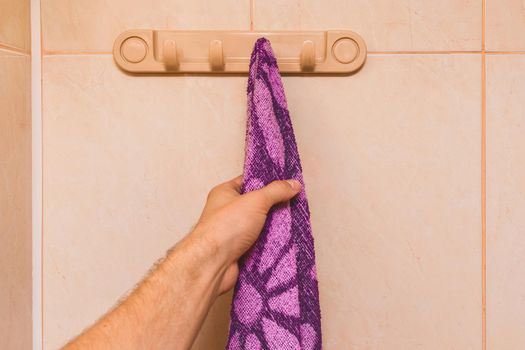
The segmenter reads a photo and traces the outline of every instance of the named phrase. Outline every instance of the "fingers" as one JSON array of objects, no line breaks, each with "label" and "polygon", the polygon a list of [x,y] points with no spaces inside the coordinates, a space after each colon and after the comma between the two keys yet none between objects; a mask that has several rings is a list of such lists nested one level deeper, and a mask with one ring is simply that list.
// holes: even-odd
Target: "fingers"
[{"label": "fingers", "polygon": [[264,210],[267,211],[275,204],[289,200],[299,193],[301,189],[301,184],[296,180],[277,180],[272,182],[266,186],[258,190],[249,193],[248,195],[257,200]]}]

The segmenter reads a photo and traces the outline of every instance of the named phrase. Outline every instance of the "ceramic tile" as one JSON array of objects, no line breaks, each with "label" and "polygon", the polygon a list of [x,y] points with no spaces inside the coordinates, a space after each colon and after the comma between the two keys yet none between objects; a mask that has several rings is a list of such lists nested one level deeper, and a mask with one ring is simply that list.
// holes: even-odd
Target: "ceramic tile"
[{"label": "ceramic tile", "polygon": [[[325,349],[340,349],[349,346],[360,349],[479,349],[481,340],[480,263],[480,57],[475,55],[378,56],[371,56],[364,69],[352,77],[285,77],[285,85],[302,155],[317,243]],[[44,349],[54,349],[98,317],[132,286],[163,252],[190,229],[199,212],[209,187],[242,171],[245,111],[245,77],[132,77],[117,71],[110,55],[96,56],[56,56],[44,58]],[[227,296],[215,307],[197,344],[198,349],[222,349],[226,338],[229,301]]]},{"label": "ceramic tile", "polygon": [[30,50],[30,0],[0,0],[0,44],[3,44],[15,47],[26,51]]},{"label": "ceramic tile", "polygon": [[[128,76],[117,69],[110,55],[96,56],[53,56],[45,58],[44,71],[44,335],[45,349],[54,349],[96,319],[130,288],[165,251],[190,230],[200,212],[208,191],[213,185],[242,173],[245,114],[245,79],[241,77],[151,77],[143,78]],[[211,349],[208,345],[226,341],[227,322],[210,322],[198,342],[200,349]],[[227,297],[210,316],[210,320],[228,320]]]},{"label": "ceramic tile", "polygon": [[406,350],[481,349],[481,289],[480,164],[480,57],[476,55],[413,55],[379,56],[370,56],[364,69],[352,77],[286,78],[286,88],[298,138],[309,196],[317,251],[325,349],[401,349]]},{"label": "ceramic tile", "polygon": [[522,235],[525,224],[525,166],[523,160],[525,156],[525,82],[525,56],[488,56],[487,63],[487,216],[487,332],[488,350],[516,350],[525,348],[525,336],[522,326],[525,322],[525,278],[522,272],[525,268],[525,242]]},{"label": "ceramic tile", "polygon": [[254,27],[258,29],[279,29],[298,30],[315,29],[319,30],[336,29],[349,29],[357,32],[363,36],[369,49],[375,51],[436,50],[481,50],[481,1],[459,0],[434,1],[430,0],[416,1],[405,0],[401,1],[379,0],[350,0],[346,1],[334,0],[321,1],[311,0],[255,0]]},{"label": "ceramic tile", "polygon": [[249,29],[249,1],[245,0],[208,1],[200,0],[193,1],[179,0],[126,1],[102,0],[85,1],[81,0],[45,0],[42,2],[44,49],[52,50],[110,51],[117,36],[123,31],[129,29],[147,28],[158,29]]},{"label": "ceramic tile", "polygon": [[521,0],[486,0],[487,7],[486,22],[486,44],[487,50],[498,51],[525,51],[525,2]]},{"label": "ceramic tile", "polygon": [[0,348],[10,350],[31,348],[31,340],[32,322],[31,317],[32,291],[31,218],[31,126],[30,103],[30,57],[10,53],[0,50],[0,282]]}]

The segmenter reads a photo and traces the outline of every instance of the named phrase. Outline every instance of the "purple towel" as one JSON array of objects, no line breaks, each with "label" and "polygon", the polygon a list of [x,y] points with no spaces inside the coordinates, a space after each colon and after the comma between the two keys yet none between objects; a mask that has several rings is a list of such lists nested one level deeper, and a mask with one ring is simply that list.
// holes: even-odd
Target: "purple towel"
[{"label": "purple towel", "polygon": [[228,350],[294,350],[317,350],[322,348],[319,299],[315,264],[314,245],[310,223],[310,216],[304,186],[299,156],[278,67],[269,40],[262,38],[257,40],[251,57],[248,84],[248,113],[243,192],[253,191],[277,179],[297,179],[303,186],[301,192],[288,204],[279,205],[271,210],[260,237],[253,247],[240,261],[240,273],[233,297]]}]

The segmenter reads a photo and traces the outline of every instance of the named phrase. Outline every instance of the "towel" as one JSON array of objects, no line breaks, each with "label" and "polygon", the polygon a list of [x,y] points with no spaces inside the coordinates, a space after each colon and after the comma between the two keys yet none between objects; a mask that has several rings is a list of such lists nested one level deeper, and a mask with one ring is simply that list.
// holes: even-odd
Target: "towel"
[{"label": "towel", "polygon": [[266,38],[260,38],[256,42],[251,56],[247,92],[248,96],[248,112],[244,174],[242,193],[256,190],[275,180],[296,179],[302,184],[302,191],[289,202],[274,207],[269,213],[264,227],[256,243],[239,262],[240,272],[233,296],[228,350],[318,350],[322,348],[321,339],[320,312],[313,239],[310,222],[310,215],[297,147],[279,71],[270,43]]}]

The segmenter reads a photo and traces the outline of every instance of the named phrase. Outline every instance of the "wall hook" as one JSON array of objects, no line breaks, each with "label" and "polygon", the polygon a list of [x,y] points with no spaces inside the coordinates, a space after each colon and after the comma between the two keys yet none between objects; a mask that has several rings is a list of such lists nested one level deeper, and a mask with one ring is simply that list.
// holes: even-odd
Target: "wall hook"
[{"label": "wall hook", "polygon": [[175,41],[173,40],[165,40],[163,44],[163,47],[162,56],[164,64],[167,70],[177,70],[179,66],[179,63],[177,51],[177,45]]},{"label": "wall hook", "polygon": [[209,58],[210,66],[213,71],[220,71],[224,69],[224,60],[223,45],[221,40],[212,40],[210,43],[209,54]]},{"label": "wall hook", "polygon": [[314,71],[315,67],[315,46],[314,42],[310,40],[307,40],[303,42],[300,58],[300,62],[301,70],[303,71],[310,72]]}]

